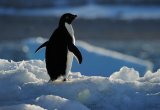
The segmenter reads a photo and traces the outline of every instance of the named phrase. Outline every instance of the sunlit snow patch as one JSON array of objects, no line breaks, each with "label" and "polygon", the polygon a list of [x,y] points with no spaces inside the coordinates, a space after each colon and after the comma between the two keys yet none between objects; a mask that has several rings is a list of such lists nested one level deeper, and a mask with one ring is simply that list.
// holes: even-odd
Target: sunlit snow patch
[{"label": "sunlit snow patch", "polygon": [[131,68],[126,67],[122,67],[119,71],[113,73],[110,77],[92,76],[84,76],[79,73],[70,73],[70,80],[66,82],[48,82],[49,78],[46,71],[44,61],[38,60],[25,61],[17,62],[8,62],[10,61],[0,59],[0,110],[61,110],[90,110],[88,109],[95,110],[160,110],[160,70],[154,73],[148,71],[143,77],[139,77],[140,73],[135,70]]}]

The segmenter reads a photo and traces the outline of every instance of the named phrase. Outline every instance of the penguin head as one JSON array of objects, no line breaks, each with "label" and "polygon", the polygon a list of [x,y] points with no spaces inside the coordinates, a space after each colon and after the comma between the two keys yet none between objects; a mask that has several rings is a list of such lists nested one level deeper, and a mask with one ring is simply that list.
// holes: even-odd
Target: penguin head
[{"label": "penguin head", "polygon": [[78,15],[74,15],[70,13],[66,13],[62,15],[60,19],[60,24],[65,24],[66,23],[71,24],[73,21],[77,16]]}]

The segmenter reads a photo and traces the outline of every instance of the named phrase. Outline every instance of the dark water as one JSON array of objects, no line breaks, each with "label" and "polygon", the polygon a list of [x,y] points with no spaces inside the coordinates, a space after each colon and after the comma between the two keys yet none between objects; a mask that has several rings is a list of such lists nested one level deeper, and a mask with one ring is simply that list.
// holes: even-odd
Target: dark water
[{"label": "dark water", "polygon": [[160,1],[158,0],[0,0],[0,7],[4,7],[19,8],[39,8],[54,7],[58,7],[75,6],[80,6],[88,4],[106,5],[110,4],[113,5],[127,5],[125,4],[130,5],[160,5]]}]

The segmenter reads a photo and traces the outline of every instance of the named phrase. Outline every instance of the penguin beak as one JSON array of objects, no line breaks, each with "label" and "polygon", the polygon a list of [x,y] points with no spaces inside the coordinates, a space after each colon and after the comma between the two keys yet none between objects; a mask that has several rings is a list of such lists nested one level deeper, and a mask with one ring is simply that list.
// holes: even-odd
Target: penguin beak
[{"label": "penguin beak", "polygon": [[74,15],[74,18],[78,17],[76,16],[78,15]]}]

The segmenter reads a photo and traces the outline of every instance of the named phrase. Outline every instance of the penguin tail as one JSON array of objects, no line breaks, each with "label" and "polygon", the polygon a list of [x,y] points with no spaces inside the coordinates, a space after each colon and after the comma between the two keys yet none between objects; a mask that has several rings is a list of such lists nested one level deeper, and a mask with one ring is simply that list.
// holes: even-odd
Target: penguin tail
[{"label": "penguin tail", "polygon": [[36,49],[35,53],[40,49],[46,46],[47,46],[48,42],[47,40],[45,43],[44,43]]}]

